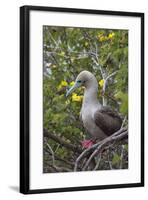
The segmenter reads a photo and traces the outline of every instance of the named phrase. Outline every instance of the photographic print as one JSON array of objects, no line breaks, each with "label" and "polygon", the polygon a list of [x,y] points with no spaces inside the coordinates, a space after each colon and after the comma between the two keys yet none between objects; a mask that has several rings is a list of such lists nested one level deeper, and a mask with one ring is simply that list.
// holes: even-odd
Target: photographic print
[{"label": "photographic print", "polygon": [[88,28],[64,27],[57,27],[43,26],[43,77],[43,87],[44,137],[44,146],[43,173],[66,172],[96,170],[103,170],[128,169],[128,30],[116,30]]},{"label": "photographic print", "polygon": [[24,6],[20,8],[20,192],[24,194],[89,190],[132,187],[139,187],[144,186],[144,13],[93,10],[87,9],[64,8],[31,6]]}]

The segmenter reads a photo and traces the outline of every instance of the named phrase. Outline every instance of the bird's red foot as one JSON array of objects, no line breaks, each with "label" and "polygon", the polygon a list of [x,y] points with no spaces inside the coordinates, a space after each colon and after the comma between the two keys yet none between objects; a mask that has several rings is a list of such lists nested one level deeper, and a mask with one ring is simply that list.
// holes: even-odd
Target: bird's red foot
[{"label": "bird's red foot", "polygon": [[92,140],[85,140],[81,142],[83,148],[88,148],[92,146],[94,144]]}]

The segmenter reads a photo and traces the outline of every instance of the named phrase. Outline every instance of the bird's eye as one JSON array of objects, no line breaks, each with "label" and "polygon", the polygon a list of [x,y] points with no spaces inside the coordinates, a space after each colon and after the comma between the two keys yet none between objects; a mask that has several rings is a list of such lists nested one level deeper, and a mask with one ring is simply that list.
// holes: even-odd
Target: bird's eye
[{"label": "bird's eye", "polygon": [[83,81],[79,80],[76,82],[80,83]]}]

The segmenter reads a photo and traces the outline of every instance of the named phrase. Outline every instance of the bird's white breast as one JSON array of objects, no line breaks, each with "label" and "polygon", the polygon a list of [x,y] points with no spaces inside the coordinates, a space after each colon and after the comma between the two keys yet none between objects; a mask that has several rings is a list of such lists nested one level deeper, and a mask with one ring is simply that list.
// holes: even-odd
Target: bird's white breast
[{"label": "bird's white breast", "polygon": [[105,138],[106,137],[104,133],[96,124],[94,120],[94,114],[97,110],[98,108],[99,110],[99,105],[96,105],[84,104],[83,103],[81,112],[83,124],[86,129],[90,135],[91,135],[95,138],[101,139],[100,140]]}]

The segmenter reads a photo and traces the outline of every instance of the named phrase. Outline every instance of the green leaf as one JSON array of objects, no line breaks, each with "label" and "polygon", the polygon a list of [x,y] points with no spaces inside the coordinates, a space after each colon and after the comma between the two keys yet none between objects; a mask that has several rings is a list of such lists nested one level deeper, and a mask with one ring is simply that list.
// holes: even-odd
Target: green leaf
[{"label": "green leaf", "polygon": [[126,144],[125,143],[124,148],[128,153],[128,144]]},{"label": "green leaf", "polygon": [[128,114],[128,94],[126,93],[124,93],[120,91],[121,92],[119,92],[113,96],[115,97],[115,98],[120,100],[121,101],[120,108],[120,112],[126,115]]},{"label": "green leaf", "polygon": [[112,163],[115,164],[119,163],[120,159],[120,156],[116,153],[115,153],[112,160]]}]

